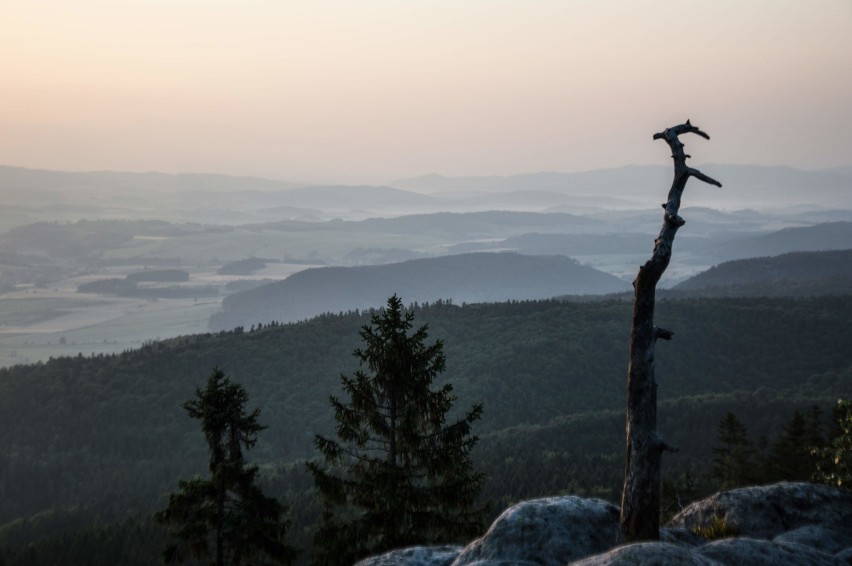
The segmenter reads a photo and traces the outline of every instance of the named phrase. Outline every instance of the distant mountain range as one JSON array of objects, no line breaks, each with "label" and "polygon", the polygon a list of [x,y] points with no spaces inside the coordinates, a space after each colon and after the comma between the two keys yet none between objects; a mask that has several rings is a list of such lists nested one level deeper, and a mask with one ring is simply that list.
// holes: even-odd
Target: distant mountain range
[{"label": "distant mountain range", "polygon": [[[773,208],[806,204],[835,208],[852,206],[852,179],[847,168],[808,171],[781,166],[732,165],[728,164],[701,164],[696,168],[723,183],[721,191],[693,179],[687,187],[689,205],[736,209],[747,208]],[[449,177],[433,174],[393,181],[391,186],[441,195],[450,194],[454,195],[519,191],[546,191],[566,194],[603,197],[599,206],[606,207],[608,198],[647,204],[664,198],[672,179],[672,169],[667,166],[630,166],[571,173],[551,172],[505,176],[463,177]]]},{"label": "distant mountain range", "polygon": [[[0,229],[39,220],[76,220],[84,218],[160,219],[233,225],[283,219],[326,220],[336,217],[355,220],[378,216],[441,212],[465,212],[491,210],[543,211],[580,213],[649,208],[664,200],[671,183],[671,169],[667,166],[635,166],[570,173],[549,172],[501,177],[449,177],[433,174],[395,181],[386,186],[339,185],[317,186],[259,178],[206,174],[187,174],[49,171],[0,166],[0,199],[9,205],[0,214]],[[773,209],[797,207],[818,210],[852,209],[852,177],[845,168],[808,171],[778,166],[724,165],[709,164],[698,166],[703,172],[723,182],[722,190],[694,181],[687,187],[686,205],[738,210],[746,208]]]},{"label": "distant mountain range", "polygon": [[[693,258],[699,257],[713,264],[728,260],[772,256],[798,251],[842,250],[852,248],[852,221],[826,222],[811,226],[790,227],[768,232],[753,233],[761,226],[767,224],[766,218],[760,219],[759,214],[747,212],[729,213],[689,207],[684,214],[688,226],[675,242],[675,257],[684,252]],[[488,241],[474,241],[457,244],[448,248],[450,252],[511,251],[526,254],[557,254],[579,257],[595,255],[650,253],[654,243],[648,232],[639,231],[653,228],[661,223],[656,211],[653,215],[634,213],[624,217],[625,232],[616,232],[616,222],[610,224],[610,233],[581,233],[579,229],[571,233],[546,233],[542,231],[528,232],[507,238]],[[589,218],[579,217],[588,223]]]},{"label": "distant mountain range", "polygon": [[211,317],[210,329],[219,330],[273,321],[286,322],[309,318],[327,312],[345,312],[350,310],[380,307],[395,292],[406,302],[433,302],[440,299],[463,303],[540,299],[569,294],[574,295],[615,293],[629,289],[629,284],[613,276],[580,264],[565,256],[527,256],[511,253],[477,253],[414,260],[381,266],[315,268],[299,272],[286,279],[226,297],[223,303],[223,311]]}]

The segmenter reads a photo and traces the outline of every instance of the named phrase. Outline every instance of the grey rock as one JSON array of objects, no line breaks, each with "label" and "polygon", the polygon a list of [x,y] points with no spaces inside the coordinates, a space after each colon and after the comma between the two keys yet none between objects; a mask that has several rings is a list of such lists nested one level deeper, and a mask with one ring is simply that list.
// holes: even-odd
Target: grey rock
[{"label": "grey rock", "polygon": [[638,543],[616,548],[606,553],[588,557],[578,561],[570,562],[571,566],[624,566],[628,565],[659,566],[718,566],[718,562],[695,553],[693,548],[680,545],[662,542],[649,542],[647,543]]},{"label": "grey rock", "polygon": [[462,547],[454,546],[426,547],[421,546],[394,550],[381,555],[367,558],[358,562],[355,566],[449,566],[460,552]]},{"label": "grey rock", "polygon": [[538,566],[538,563],[521,560],[500,560],[485,559],[481,560],[477,560],[467,565],[468,566]]},{"label": "grey rock", "polygon": [[[416,547],[398,550],[359,562],[357,566],[561,566],[569,563],[581,566],[602,566],[634,564],[667,566],[680,565],[696,566],[741,564],[775,566],[852,564],[852,493],[827,486],[785,482],[768,486],[748,487],[719,493],[691,505],[661,529],[661,541],[615,547],[618,529],[619,509],[611,503],[572,496],[547,498],[519,503],[503,512],[483,537],[464,547]],[[709,542],[691,532],[695,527],[709,525],[715,515],[737,528],[739,537]]]},{"label": "grey rock", "polygon": [[572,562],[570,566],[621,566],[632,565],[655,566],[714,566],[746,564],[750,566],[838,566],[845,564],[840,557],[825,553],[804,545],[744,538],[733,538],[713,542],[700,547],[692,547],[660,542],[634,544],[620,547],[606,553]]},{"label": "grey rock", "polygon": [[[844,533],[817,525],[807,525],[781,534],[775,537],[772,541],[780,543],[800,544],[812,547],[824,552],[835,554],[850,546],[848,540],[850,535],[848,532]],[[852,530],[852,523],[847,527]]]},{"label": "grey rock", "polygon": [[[852,493],[828,486],[813,484],[784,482],[766,486],[746,487],[719,493],[689,506],[670,521],[666,527],[692,530],[698,526],[707,526],[715,515],[736,527],[739,536],[764,539],[772,539],[786,532],[810,525],[817,525],[831,533],[832,544],[844,548],[852,545]],[[815,541],[816,546],[823,544]]]},{"label": "grey rock", "polygon": [[838,566],[844,564],[841,560],[831,554],[825,553],[805,545],[744,538],[732,538],[712,542],[693,551],[695,555],[701,556],[721,564],[746,564],[753,566]]},{"label": "grey rock", "polygon": [[526,501],[509,508],[496,519],[484,536],[464,548],[451,566],[497,566],[501,564],[535,564],[541,566],[564,566],[567,562],[606,551],[615,544],[618,528],[619,508],[612,504],[598,499],[586,499],[574,496],[565,496]]},{"label": "grey rock", "polygon": [[699,546],[707,543],[706,539],[684,528],[670,528],[664,527],[660,529],[660,540],[661,542],[691,546]]}]

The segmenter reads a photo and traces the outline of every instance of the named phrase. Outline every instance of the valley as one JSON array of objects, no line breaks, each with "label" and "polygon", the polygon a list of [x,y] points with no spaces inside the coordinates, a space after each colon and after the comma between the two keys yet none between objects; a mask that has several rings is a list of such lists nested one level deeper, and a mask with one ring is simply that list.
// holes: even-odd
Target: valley
[{"label": "valley", "polygon": [[[285,322],[322,314],[378,306],[392,291],[409,295],[412,301],[454,300],[458,303],[616,293],[628,289],[638,265],[645,261],[660,223],[659,212],[647,206],[665,179],[666,168],[626,168],[574,174],[548,174],[493,178],[454,178],[430,176],[393,182],[396,187],[305,187],[276,181],[208,175],[183,175],[52,172],[0,167],[0,195],[14,196],[20,213],[0,236],[0,366],[37,362],[64,355],[118,353],[158,339],[274,321]],[[691,207],[683,209],[688,225],[677,240],[677,255],[660,286],[669,288],[726,260],[852,247],[852,209],[828,209],[811,192],[798,196],[793,189],[812,183],[823,183],[825,199],[843,196],[844,173],[718,166],[721,175],[734,175],[734,190],[764,194],[773,182],[780,195],[771,208],[731,210]],[[474,284],[477,252],[569,257],[585,269],[615,278],[609,285],[586,287],[571,285],[572,275],[547,275],[542,261],[524,266],[507,255],[495,275],[530,270],[521,286],[492,278],[481,290]],[[300,307],[260,308],[237,317],[222,311],[259,286],[280,283],[308,269],[312,283],[284,301]],[[189,280],[175,284],[145,283],[132,296],[84,292],[79,286],[106,279],[119,279],[158,269],[181,269]],[[243,274],[220,274],[225,265],[255,258],[263,267]],[[369,265],[384,286],[356,281]],[[444,277],[458,277],[467,268],[472,286],[468,291]],[[443,276],[438,259],[450,255],[462,258]],[[337,285],[332,298],[315,293],[332,284]],[[363,285],[375,287],[365,295]]]},{"label": "valley", "polygon": [[[0,168],[0,194],[29,189],[16,206],[24,215],[4,215],[0,243],[0,493],[7,495],[0,526],[0,551],[61,535],[78,542],[109,535],[118,552],[144,558],[160,552],[163,534],[148,518],[177,479],[203,470],[203,452],[180,406],[212,366],[219,366],[245,385],[269,426],[254,452],[265,489],[291,504],[294,543],[307,550],[320,511],[305,471],[305,460],[315,457],[312,435],[331,431],[328,396],[339,390],[336,378],[352,370],[358,328],[395,292],[446,345],[448,380],[463,403],[485,403],[474,460],[489,473],[482,495],[502,508],[524,498],[567,492],[616,500],[621,482],[625,366],[632,278],[649,253],[661,221],[648,185],[663,169],[647,168],[504,178],[418,178],[390,187],[299,187],[270,181],[228,177],[36,172]],[[666,505],[673,509],[679,497],[672,489],[704,494],[713,486],[704,469],[712,458],[713,428],[726,411],[736,411],[754,434],[774,438],[792,413],[812,406],[825,413],[837,398],[849,396],[849,284],[852,280],[852,208],[828,207],[808,191],[797,201],[783,170],[757,168],[765,176],[752,182],[756,194],[777,181],[780,194],[773,207],[730,209],[693,206],[681,210],[687,224],[677,240],[674,260],[658,292],[658,313],[676,333],[675,345],[660,349],[660,431],[683,450],[667,467]],[[826,194],[837,199],[838,177],[799,172],[790,178],[827,184]],[[38,552],[66,552],[63,542],[48,542]],[[625,190],[627,172],[649,182]],[[727,168],[745,181],[744,170]]]}]

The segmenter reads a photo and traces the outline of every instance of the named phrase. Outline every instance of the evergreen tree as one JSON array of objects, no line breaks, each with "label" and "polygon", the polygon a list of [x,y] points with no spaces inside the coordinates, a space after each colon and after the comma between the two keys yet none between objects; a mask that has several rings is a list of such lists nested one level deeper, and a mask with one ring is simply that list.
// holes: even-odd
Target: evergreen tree
[{"label": "evergreen tree", "polygon": [[774,480],[800,481],[809,481],[815,470],[815,460],[811,454],[811,440],[820,433],[814,429],[813,423],[809,424],[804,414],[796,410],[788,423],[784,426],[783,431],[776,442],[772,447],[772,467],[775,475]]},{"label": "evergreen tree", "polygon": [[852,487],[852,401],[840,399],[833,409],[833,425],[830,432],[832,442],[826,447],[813,449],[812,453],[818,458],[817,465],[817,471],[814,476],[815,480],[834,486],[848,488]]},{"label": "evergreen tree", "polygon": [[341,376],[342,385],[349,398],[348,403],[331,396],[336,421],[338,441],[317,435],[314,443],[326,460],[324,468],[315,462],[308,464],[324,505],[323,521],[315,538],[315,564],[349,564],[368,555],[408,545],[459,541],[479,533],[486,508],[477,506],[476,501],[484,482],[484,474],[474,471],[469,454],[478,437],[471,435],[471,423],[481,417],[482,405],[474,405],[463,418],[448,425],[444,421],[455,400],[450,383],[434,391],[429,386],[446,367],[442,341],[426,346],[427,326],[410,333],[414,314],[403,309],[401,299],[394,295],[360,332],[365,347],[353,351],[361,366],[352,377]]},{"label": "evergreen tree", "polygon": [[822,416],[823,412],[818,405],[813,404],[806,415],[806,431],[808,446],[811,447],[824,447],[825,443],[822,432]]},{"label": "evergreen tree", "polygon": [[295,551],[284,541],[288,522],[282,517],[286,508],[274,498],[266,497],[256,485],[257,466],[245,464],[243,453],[255,445],[258,432],[266,428],[258,423],[259,409],[247,414],[244,407],[248,400],[247,392],[238,384],[232,382],[216,367],[209,377],[205,389],[196,389],[196,399],[186,401],[182,406],[192,418],[199,420],[210,452],[209,469],[212,476],[208,479],[197,477],[187,481],[180,481],[178,491],[170,495],[167,508],[155,514],[156,521],[173,527],[171,535],[177,540],[168,544],[162,555],[166,563],[180,562],[190,558],[201,560],[211,558],[211,545],[215,566],[238,565],[249,559],[255,564],[265,556],[277,563],[289,564],[295,559]]},{"label": "evergreen tree", "polygon": [[720,489],[729,489],[747,484],[752,480],[750,459],[753,453],[746,428],[738,418],[732,413],[728,412],[718,425],[718,441],[720,445],[713,447],[713,451],[716,455],[712,463],[711,472],[711,478],[717,482]]}]

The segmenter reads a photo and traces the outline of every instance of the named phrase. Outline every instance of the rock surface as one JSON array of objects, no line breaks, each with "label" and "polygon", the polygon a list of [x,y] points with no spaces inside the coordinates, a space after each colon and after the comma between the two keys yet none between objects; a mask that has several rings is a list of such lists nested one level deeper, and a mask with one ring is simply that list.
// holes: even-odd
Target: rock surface
[{"label": "rock surface", "polygon": [[[547,498],[522,502],[504,511],[481,538],[464,547],[420,547],[398,550],[359,562],[357,566],[565,566],[613,566],[636,564],[665,566],[684,565],[697,566],[739,564],[775,566],[852,564],[852,493],[827,486],[784,482],[774,485],[742,488],[719,493],[689,506],[661,530],[661,542],[640,543],[615,548],[619,514],[619,507],[603,501],[572,496]],[[738,537],[709,542],[693,533],[694,527],[708,527],[715,518],[736,529]]]},{"label": "rock surface", "polygon": [[669,543],[641,543],[620,547],[608,552],[570,563],[571,566],[614,566],[643,565],[666,566],[721,566],[745,564],[752,566],[840,566],[847,563],[840,558],[804,545],[779,543],[771,541],[742,538],[734,538],[717,541],[698,547],[687,547]]},{"label": "rock surface", "polygon": [[440,547],[413,547],[391,551],[383,555],[372,557],[360,561],[354,566],[449,566],[460,552],[462,547],[452,546],[442,546]]},{"label": "rock surface", "polygon": [[[739,536],[763,539],[772,539],[782,534],[808,526],[817,526],[834,541],[830,543],[838,548],[852,547],[852,493],[827,486],[814,484],[782,482],[773,485],[741,488],[719,493],[692,504],[672,519],[667,526],[692,530],[696,527],[709,525],[714,516],[722,519],[737,530]],[[805,542],[806,537],[812,537],[815,533],[802,532],[797,542]],[[822,545],[821,541],[812,540],[812,545]]]},{"label": "rock surface", "polygon": [[496,566],[500,564],[532,564],[546,566],[564,566],[567,562],[607,550],[615,544],[618,526],[619,510],[615,505],[601,500],[567,496],[526,501],[511,507],[498,517],[484,536],[465,547],[451,566]]},{"label": "rock surface", "polygon": [[772,541],[743,538],[733,538],[716,541],[695,549],[693,553],[711,560],[715,564],[723,565],[732,564],[747,564],[751,566],[800,566],[804,565],[823,566],[839,566],[845,563],[831,554],[820,551],[812,547],[796,544],[779,543]]},{"label": "rock surface", "polygon": [[718,566],[712,560],[695,554],[693,548],[662,542],[632,544],[616,548],[608,552],[588,557],[584,559],[569,563],[573,566],[604,566],[637,565],[672,566],[680,565],[687,566]]}]

